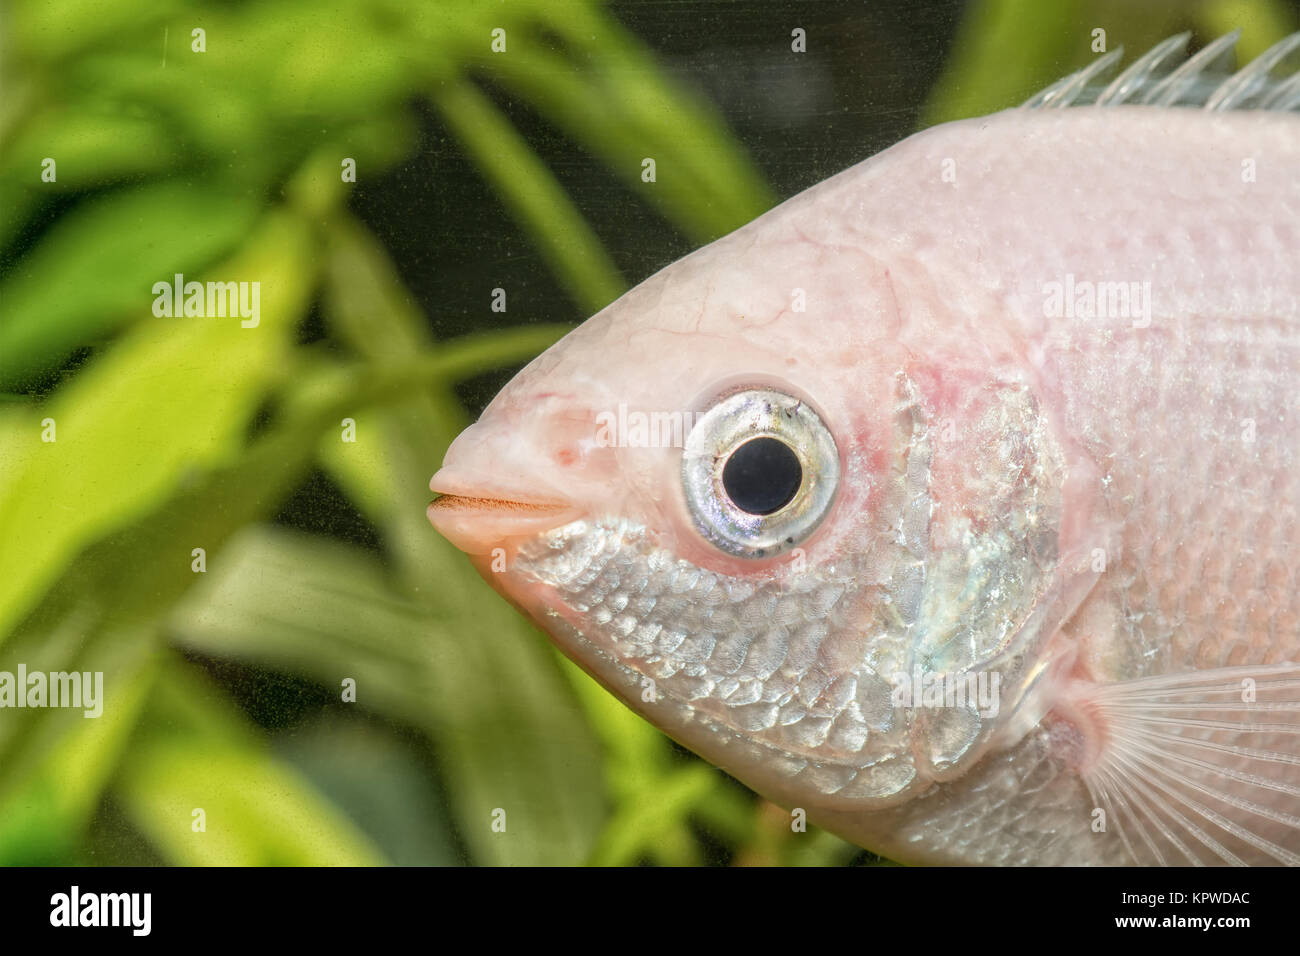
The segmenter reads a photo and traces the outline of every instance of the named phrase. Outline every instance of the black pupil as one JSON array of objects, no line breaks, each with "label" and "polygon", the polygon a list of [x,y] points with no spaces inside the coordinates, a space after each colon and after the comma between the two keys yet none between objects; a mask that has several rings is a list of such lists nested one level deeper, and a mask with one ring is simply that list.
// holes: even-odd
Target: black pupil
[{"label": "black pupil", "polygon": [[750,514],[767,515],[778,511],[793,499],[802,482],[802,470],[798,457],[783,441],[769,437],[759,437],[750,440],[735,449],[723,467],[722,481],[725,492],[736,507]]}]

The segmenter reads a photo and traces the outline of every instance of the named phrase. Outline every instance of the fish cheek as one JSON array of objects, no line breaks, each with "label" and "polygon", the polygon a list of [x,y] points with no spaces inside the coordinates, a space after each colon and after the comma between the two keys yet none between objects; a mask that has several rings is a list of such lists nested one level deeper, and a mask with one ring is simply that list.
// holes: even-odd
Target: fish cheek
[{"label": "fish cheek", "polygon": [[923,683],[945,686],[960,681],[989,689],[990,699],[954,708],[924,706],[913,713],[914,746],[921,772],[934,780],[955,780],[989,751],[1023,735],[1043,718],[1043,689],[1035,684],[1052,649],[1054,637],[1092,584],[1065,565],[1077,558],[1060,551],[1066,464],[1061,444],[1030,386],[1009,375],[1000,380],[984,371],[954,369],[941,375],[913,369],[914,429],[910,438],[909,475],[925,490],[914,492],[930,504],[915,534],[924,552],[925,580],[916,604],[914,662]]}]

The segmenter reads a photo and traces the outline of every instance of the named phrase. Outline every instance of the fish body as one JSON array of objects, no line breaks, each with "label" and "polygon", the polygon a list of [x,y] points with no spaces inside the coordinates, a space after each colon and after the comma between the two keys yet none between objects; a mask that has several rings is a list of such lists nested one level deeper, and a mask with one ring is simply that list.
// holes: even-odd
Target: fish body
[{"label": "fish body", "polygon": [[[1015,110],[929,129],[830,179],[646,280],[528,365],[453,445],[433,482],[432,522],[469,554],[489,582],[547,630],[562,650],[658,727],[763,794],[850,839],[903,862],[1003,864],[1300,863],[1300,198],[1300,113],[1121,106]],[[727,463],[760,436],[790,446],[798,465],[753,445],[748,473]],[[793,468],[798,490],[770,514],[761,503]]]}]

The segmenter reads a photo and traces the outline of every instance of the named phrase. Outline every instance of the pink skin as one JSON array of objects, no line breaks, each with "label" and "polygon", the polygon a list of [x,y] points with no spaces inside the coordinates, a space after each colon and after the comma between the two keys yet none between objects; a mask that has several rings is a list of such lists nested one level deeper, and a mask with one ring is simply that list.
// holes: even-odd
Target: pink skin
[{"label": "pink skin", "polygon": [[[1089,696],[1099,687],[1140,677],[1296,661],[1300,654],[1300,437],[1300,116],[1125,108],[1002,113],[929,130],[825,182],[647,280],[532,362],[454,443],[430,487],[449,497],[429,506],[433,525],[472,556],[491,584],[543,623],[555,599],[507,573],[491,573],[489,555],[579,517],[622,516],[646,525],[666,549],[705,569],[757,580],[773,563],[728,557],[693,528],[680,494],[679,449],[597,448],[594,417],[604,410],[695,410],[724,383],[770,384],[807,397],[822,412],[839,445],[845,479],[833,512],[804,547],[811,565],[835,559],[851,515],[876,508],[890,451],[896,372],[907,371],[936,422],[951,417],[959,437],[973,396],[993,380],[1028,384],[1066,460],[1058,550],[1074,558],[1102,548],[1109,566],[1043,647],[1069,665],[1050,684],[1048,713],[1024,740],[922,799],[877,814],[834,811],[821,819],[843,834],[904,859],[939,862],[1135,862],[1115,843],[1092,839],[1085,777],[1109,745],[1106,710]],[[1151,322],[1046,316],[1044,286],[1067,275],[1093,282],[1151,282]],[[964,511],[979,525],[982,499],[965,466],[990,448],[962,448],[935,457],[930,493],[937,508]],[[1047,759],[1057,775],[1033,795],[1006,792],[998,772],[1027,775]],[[1015,825],[970,837],[944,828],[946,819],[977,819],[994,808]],[[727,768],[762,789],[762,768]],[[1256,442],[1237,441],[1244,420],[1259,430]],[[791,311],[796,288],[806,292],[806,312]],[[946,159],[955,162],[956,183],[941,179]],[[1256,179],[1242,181],[1245,158],[1255,161]]]}]

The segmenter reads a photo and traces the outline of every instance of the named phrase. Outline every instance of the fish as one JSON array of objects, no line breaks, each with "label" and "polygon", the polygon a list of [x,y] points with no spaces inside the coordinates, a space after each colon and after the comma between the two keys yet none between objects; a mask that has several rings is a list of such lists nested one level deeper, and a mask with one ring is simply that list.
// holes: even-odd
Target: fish
[{"label": "fish", "polygon": [[452,444],[431,482],[430,520],[505,598],[544,629],[559,649],[650,723],[762,796],[875,853],[912,865],[1294,865],[1300,861],[1300,99],[1300,74],[1286,75],[1300,33],[1233,72],[1233,33],[1188,56],[1186,34],[1168,39],[1121,71],[1117,49],[1013,109],[925,129],[815,186],[648,278],[526,365]]}]

